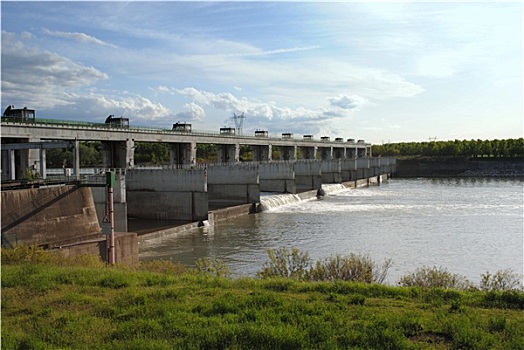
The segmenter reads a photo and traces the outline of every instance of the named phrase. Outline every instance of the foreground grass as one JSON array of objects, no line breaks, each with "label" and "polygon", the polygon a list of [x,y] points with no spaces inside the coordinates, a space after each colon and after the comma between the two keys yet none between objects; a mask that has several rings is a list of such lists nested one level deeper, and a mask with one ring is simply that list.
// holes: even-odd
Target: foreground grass
[{"label": "foreground grass", "polygon": [[2,265],[1,326],[2,349],[348,349],[524,349],[524,292],[491,292],[397,287],[349,282],[302,282],[289,279],[223,278],[189,272],[167,273],[100,267],[57,266],[47,263],[19,262]]}]

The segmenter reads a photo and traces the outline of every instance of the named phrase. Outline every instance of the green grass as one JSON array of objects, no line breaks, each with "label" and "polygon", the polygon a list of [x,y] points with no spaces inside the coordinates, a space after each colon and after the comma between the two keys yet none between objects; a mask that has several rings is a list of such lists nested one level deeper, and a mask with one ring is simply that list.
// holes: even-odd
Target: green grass
[{"label": "green grass", "polygon": [[506,349],[524,349],[524,293],[519,291],[467,291],[438,288],[398,287],[352,282],[308,282],[289,279],[229,278],[170,269],[168,264],[149,265],[164,272],[145,271],[138,268],[69,265],[65,266],[47,261],[39,263],[20,261],[2,265],[1,328],[2,349]]}]

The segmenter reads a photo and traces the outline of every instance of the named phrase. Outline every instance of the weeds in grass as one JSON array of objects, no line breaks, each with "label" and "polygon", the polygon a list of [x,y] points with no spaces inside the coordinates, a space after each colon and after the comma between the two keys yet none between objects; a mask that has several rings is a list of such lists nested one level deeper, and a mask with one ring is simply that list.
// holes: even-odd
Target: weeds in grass
[{"label": "weeds in grass", "polygon": [[211,275],[217,277],[231,277],[231,272],[229,268],[226,264],[219,260],[214,258],[209,258],[205,257],[197,260],[196,263],[196,270],[200,273]]},{"label": "weeds in grass", "polygon": [[153,260],[144,262],[140,262],[137,268],[138,270],[154,272],[172,274],[176,276],[182,275],[188,272],[189,268],[180,263],[175,263],[169,260],[157,259],[159,260]]},{"label": "weeds in grass", "polygon": [[321,261],[313,262],[310,258],[308,252],[302,252],[295,247],[290,249],[283,247],[278,249],[269,249],[268,254],[269,260],[257,274],[260,278],[271,278],[280,277],[311,281],[351,281],[369,283],[383,283],[392,264],[392,259],[386,259],[382,265],[378,264],[366,255],[360,255],[352,253],[348,256],[336,255]]},{"label": "weeds in grass", "polygon": [[475,288],[474,286],[466,277],[449,272],[446,268],[440,267],[423,267],[417,269],[413,272],[403,276],[400,279],[399,284],[403,286],[414,286],[428,288],[442,288],[465,289]]},{"label": "weeds in grass", "polygon": [[268,249],[267,252],[270,260],[264,265],[263,269],[257,272],[257,276],[264,278],[281,277],[297,279],[301,279],[305,277],[311,264],[311,260],[308,253],[299,251],[295,246],[290,249],[284,247],[277,249]]},{"label": "weeds in grass", "polygon": [[333,281],[337,280],[350,281],[369,283],[383,283],[392,264],[392,259],[385,260],[381,267],[368,256],[351,253],[347,256],[336,255],[321,261],[317,261],[314,267],[307,273],[307,279],[314,281]]},{"label": "weeds in grass", "polygon": [[516,273],[510,269],[506,269],[504,270],[500,270],[493,274],[487,272],[481,275],[480,289],[489,291],[498,290],[496,291],[523,290],[522,280],[523,282],[523,276]]}]

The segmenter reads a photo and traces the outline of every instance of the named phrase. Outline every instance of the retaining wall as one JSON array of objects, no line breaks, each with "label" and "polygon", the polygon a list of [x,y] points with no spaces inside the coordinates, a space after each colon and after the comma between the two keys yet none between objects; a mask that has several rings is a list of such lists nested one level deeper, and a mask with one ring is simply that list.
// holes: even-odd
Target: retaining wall
[{"label": "retaining wall", "polygon": [[98,220],[91,190],[87,188],[80,188],[73,186],[60,186],[56,187],[7,191],[2,191],[1,197],[2,240],[5,245],[20,244],[26,244],[49,245],[58,242],[72,242],[86,239],[100,234],[101,229]]}]

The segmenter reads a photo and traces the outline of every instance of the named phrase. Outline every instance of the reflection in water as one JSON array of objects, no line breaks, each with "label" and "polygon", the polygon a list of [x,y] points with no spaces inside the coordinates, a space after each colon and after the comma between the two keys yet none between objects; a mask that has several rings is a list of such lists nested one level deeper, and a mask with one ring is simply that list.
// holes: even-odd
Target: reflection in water
[{"label": "reflection in water", "polygon": [[480,274],[508,268],[522,274],[523,248],[523,181],[516,179],[393,179],[381,186],[332,192],[321,200],[314,199],[307,201],[293,200],[291,204],[271,207],[266,212],[237,218],[218,224],[214,227],[202,227],[187,234],[155,240],[140,249],[141,260],[160,258],[170,259],[192,265],[196,259],[206,256],[217,258],[228,264],[235,275],[255,275],[267,260],[266,249],[293,246],[309,253],[314,260],[326,258],[334,254],[348,254],[352,252],[369,255],[378,262],[391,257],[394,263],[386,282],[394,284],[401,275],[423,266],[443,266],[478,283]]}]

